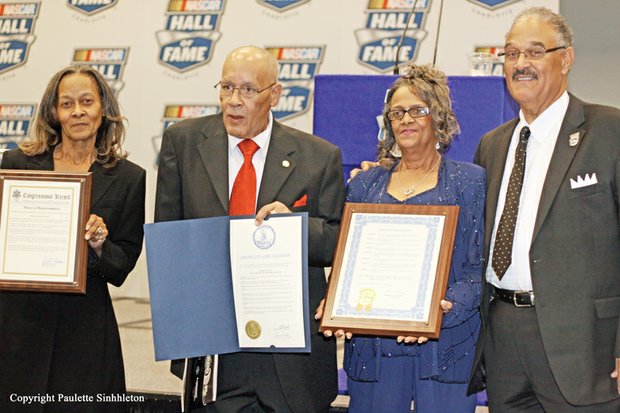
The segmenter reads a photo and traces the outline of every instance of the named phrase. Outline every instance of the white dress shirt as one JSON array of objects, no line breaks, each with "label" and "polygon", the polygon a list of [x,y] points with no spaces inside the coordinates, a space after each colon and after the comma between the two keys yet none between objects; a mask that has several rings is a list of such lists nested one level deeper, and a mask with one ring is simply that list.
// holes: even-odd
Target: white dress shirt
[{"label": "white dress shirt", "polygon": [[[512,135],[501,185],[494,224],[486,276],[487,281],[501,289],[531,291],[532,287],[529,254],[539,203],[550,162],[561,126],[569,103],[569,94],[565,91],[562,95],[530,124],[526,122],[521,110],[519,114],[520,120]],[[524,126],[528,126],[531,132],[526,151],[525,171],[516,224],[513,244],[512,263],[500,281],[493,270],[491,263],[497,230],[504,206],[509,179],[514,163],[515,153],[519,138],[520,131]]]},{"label": "white dress shirt", "polygon": [[[273,125],[273,115],[269,111],[269,121],[266,129],[251,139],[260,147],[253,157],[252,162],[256,172],[257,184],[257,192],[256,201],[258,198],[258,192],[259,192],[269,144]],[[229,200],[233,188],[236,177],[244,161],[244,157],[238,145],[243,139],[238,138],[228,134],[228,156]]]}]

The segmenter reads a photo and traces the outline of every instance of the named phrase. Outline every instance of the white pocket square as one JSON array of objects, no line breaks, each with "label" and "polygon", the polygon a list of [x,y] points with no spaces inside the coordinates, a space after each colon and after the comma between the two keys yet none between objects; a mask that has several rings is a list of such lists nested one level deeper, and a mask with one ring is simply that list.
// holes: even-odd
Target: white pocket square
[{"label": "white pocket square", "polygon": [[593,174],[587,174],[586,173],[584,177],[578,175],[576,180],[572,178],[570,180],[571,189],[576,189],[585,187],[593,185],[598,183],[596,175],[596,173],[591,173]]}]

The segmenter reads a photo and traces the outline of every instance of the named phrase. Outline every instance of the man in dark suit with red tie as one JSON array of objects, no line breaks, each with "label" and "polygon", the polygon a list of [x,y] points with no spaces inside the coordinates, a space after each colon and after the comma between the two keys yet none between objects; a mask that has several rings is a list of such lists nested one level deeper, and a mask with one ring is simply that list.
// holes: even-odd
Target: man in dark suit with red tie
[{"label": "man in dark suit with red tie", "polygon": [[[283,125],[274,120],[269,108],[276,106],[283,88],[277,81],[278,68],[276,59],[265,50],[257,47],[241,47],[231,52],[224,63],[221,80],[217,85],[222,109],[220,114],[180,122],[165,130],[162,142],[156,196],[155,222],[232,215],[256,215],[258,224],[270,214],[307,211],[309,215],[308,232],[309,288],[311,316],[324,295],[326,285],[324,267],[330,266],[338,232],[345,191],[340,152],[337,147],[317,137]],[[318,326],[312,326],[311,354],[259,353],[237,353],[219,356],[217,401],[195,411],[209,412],[326,412],[337,393],[335,344],[318,334]]]},{"label": "man in dark suit with red tie", "polygon": [[517,16],[507,36],[505,50],[505,75],[509,92],[521,107],[519,117],[488,133],[479,144],[475,162],[487,169],[487,186],[484,289],[481,310],[483,320],[470,391],[479,390],[485,373],[490,412],[620,412],[620,326],[620,111],[614,108],[586,103],[567,92],[567,79],[575,54],[572,45],[572,32],[563,17],[543,8],[530,8]]}]

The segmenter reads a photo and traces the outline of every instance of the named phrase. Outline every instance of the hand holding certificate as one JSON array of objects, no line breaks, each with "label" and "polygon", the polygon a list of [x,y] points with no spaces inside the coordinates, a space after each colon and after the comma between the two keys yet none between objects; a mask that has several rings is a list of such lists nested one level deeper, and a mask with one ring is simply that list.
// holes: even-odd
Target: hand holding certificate
[{"label": "hand holding certificate", "polygon": [[421,335],[431,338],[438,337],[441,321],[442,310],[439,304],[446,288],[459,208],[454,206],[387,205],[371,204],[346,204],[323,316],[320,330],[343,330],[354,333],[392,336]]},{"label": "hand holding certificate", "polygon": [[87,245],[83,238],[83,229],[88,218],[90,199],[91,177],[90,173],[61,173],[41,171],[34,172],[30,171],[4,170],[0,172],[0,289],[80,293],[85,293]]},{"label": "hand holding certificate", "polygon": [[[193,357],[208,354],[224,354],[242,351],[263,352],[310,352],[310,333],[307,262],[307,213],[275,214],[256,227],[254,218],[220,217],[157,223],[145,225],[146,246],[156,360]],[[205,234],[218,242],[205,243]]]},{"label": "hand holding certificate", "polygon": [[230,255],[239,346],[243,348],[269,347],[284,348],[305,348],[304,307],[302,299],[304,295],[302,251],[302,217],[298,215],[286,216],[275,215],[257,227],[252,219],[232,219],[230,227]]}]

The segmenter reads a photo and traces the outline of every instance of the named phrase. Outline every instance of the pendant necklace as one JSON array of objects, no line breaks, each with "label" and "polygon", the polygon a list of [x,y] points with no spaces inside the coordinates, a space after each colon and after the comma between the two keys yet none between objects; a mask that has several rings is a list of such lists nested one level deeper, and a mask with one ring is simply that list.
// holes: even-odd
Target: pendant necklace
[{"label": "pendant necklace", "polygon": [[[400,170],[396,175],[396,179],[399,186],[404,195],[409,197],[415,193],[415,188],[420,184],[428,177],[430,173],[436,169],[439,164],[441,160],[441,155],[433,167],[425,173],[423,177],[414,184],[406,188],[402,183],[400,177]],[[399,165],[399,169],[403,169],[400,167]]]}]

